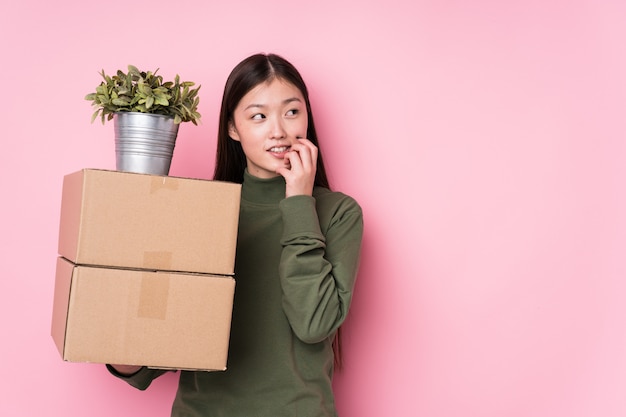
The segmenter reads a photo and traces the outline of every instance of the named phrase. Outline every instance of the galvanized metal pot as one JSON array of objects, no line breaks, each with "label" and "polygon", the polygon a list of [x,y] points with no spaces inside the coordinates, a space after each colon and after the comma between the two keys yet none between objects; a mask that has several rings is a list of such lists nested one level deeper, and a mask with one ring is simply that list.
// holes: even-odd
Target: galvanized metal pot
[{"label": "galvanized metal pot", "polygon": [[116,152],[116,169],[120,171],[159,175],[168,175],[175,145],[179,125],[174,123],[174,118],[161,115],[133,112],[119,112],[114,115],[114,125]]}]

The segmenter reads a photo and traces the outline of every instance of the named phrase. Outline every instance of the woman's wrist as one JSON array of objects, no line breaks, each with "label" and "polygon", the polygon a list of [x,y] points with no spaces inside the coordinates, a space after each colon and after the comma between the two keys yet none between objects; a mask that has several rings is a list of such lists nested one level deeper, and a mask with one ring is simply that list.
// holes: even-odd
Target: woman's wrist
[{"label": "woman's wrist", "polygon": [[111,368],[120,375],[126,377],[134,375],[142,369],[142,366],[128,365],[110,365]]}]

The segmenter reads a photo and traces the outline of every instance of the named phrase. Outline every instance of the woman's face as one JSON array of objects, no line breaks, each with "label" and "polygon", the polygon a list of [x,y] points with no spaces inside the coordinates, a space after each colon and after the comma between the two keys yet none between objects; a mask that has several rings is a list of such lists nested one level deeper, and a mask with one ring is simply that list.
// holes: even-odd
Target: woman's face
[{"label": "woman's face", "polygon": [[250,174],[260,178],[270,178],[278,176],[276,170],[286,164],[284,157],[294,143],[300,138],[306,138],[308,123],[307,111],[304,98],[299,89],[292,84],[281,79],[274,79],[269,82],[261,83],[247,93],[240,101],[234,111],[232,120],[229,125],[229,135],[232,139],[240,142],[247,159],[247,167]]}]

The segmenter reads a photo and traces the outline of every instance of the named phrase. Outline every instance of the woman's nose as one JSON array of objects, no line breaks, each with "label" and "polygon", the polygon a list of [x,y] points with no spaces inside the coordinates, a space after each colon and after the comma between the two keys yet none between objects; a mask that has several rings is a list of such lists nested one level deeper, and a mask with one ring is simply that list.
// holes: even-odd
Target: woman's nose
[{"label": "woman's nose", "polygon": [[286,137],[286,132],[284,127],[282,121],[277,119],[272,122],[272,124],[270,134],[270,138],[274,139],[278,139]]}]

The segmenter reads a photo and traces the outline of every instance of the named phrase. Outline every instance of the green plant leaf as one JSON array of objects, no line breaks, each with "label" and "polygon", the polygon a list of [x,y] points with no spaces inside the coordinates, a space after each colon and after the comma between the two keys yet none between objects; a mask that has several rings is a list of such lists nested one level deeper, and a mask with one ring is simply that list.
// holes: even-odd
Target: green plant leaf
[{"label": "green plant leaf", "polygon": [[111,103],[117,106],[128,106],[130,103],[127,99],[123,98],[115,98],[111,100]]},{"label": "green plant leaf", "polygon": [[190,121],[196,125],[201,116],[197,111],[199,101],[198,92],[200,86],[194,89],[195,83],[190,81],[180,82],[180,77],[177,73],[173,81],[164,81],[162,76],[157,74],[158,70],[144,72],[132,65],[128,65],[128,73],[118,69],[113,76],[107,76],[103,69],[100,73],[103,81],[96,87],[96,91],[86,95],[84,99],[90,101],[95,111],[92,115],[92,123],[99,115],[103,123],[107,120],[112,120],[114,113],[122,111],[133,111],[166,115],[174,118],[176,123]]},{"label": "green plant leaf", "polygon": [[141,72],[138,69],[138,68],[133,65],[128,65],[128,74],[131,75],[137,76],[141,76]]},{"label": "green plant leaf", "polygon": [[154,102],[159,105],[166,106],[170,105],[166,97],[162,96],[155,96]]},{"label": "green plant leaf", "polygon": [[152,94],[152,89],[148,86],[146,85],[142,82],[140,82],[137,86],[138,91],[142,94],[146,96],[147,96]]}]

